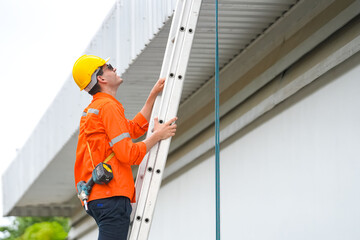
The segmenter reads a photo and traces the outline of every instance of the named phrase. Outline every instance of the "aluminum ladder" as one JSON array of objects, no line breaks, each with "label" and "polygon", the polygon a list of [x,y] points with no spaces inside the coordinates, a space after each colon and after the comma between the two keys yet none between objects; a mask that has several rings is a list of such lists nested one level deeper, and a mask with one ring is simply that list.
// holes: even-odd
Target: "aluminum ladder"
[{"label": "aluminum ladder", "polygon": [[[176,116],[180,102],[184,80],[194,36],[200,10],[202,0],[178,0],[176,6],[172,21],[162,66],[160,74],[160,78],[166,77],[165,85],[162,93],[157,97],[153,107],[147,137],[151,136],[154,123],[154,118],[158,117],[160,123],[164,123]],[[132,205],[133,209],[132,213],[128,240],[144,240],[148,239],[157,197],[160,187],[171,140],[171,138],[158,142],[149,152],[142,162],[139,167],[135,185],[136,191],[136,203]]]}]

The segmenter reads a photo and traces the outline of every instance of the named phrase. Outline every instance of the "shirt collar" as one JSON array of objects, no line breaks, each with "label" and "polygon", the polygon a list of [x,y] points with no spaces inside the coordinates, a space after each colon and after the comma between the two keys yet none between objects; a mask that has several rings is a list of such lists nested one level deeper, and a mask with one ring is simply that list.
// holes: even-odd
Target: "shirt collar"
[{"label": "shirt collar", "polygon": [[119,101],[111,95],[103,92],[99,92],[97,93],[93,96],[93,101],[100,98],[109,98],[117,102]]}]

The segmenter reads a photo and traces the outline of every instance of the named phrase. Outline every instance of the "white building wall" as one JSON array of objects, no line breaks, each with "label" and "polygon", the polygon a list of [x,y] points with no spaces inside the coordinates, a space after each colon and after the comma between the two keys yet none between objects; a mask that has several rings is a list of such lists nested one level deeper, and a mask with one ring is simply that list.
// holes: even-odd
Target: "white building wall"
[{"label": "white building wall", "polygon": [[[360,137],[360,65],[356,66],[360,59],[358,54],[327,73],[237,134],[222,144],[221,155],[221,221],[222,239],[272,239],[277,240],[312,239],[343,240],[360,239],[360,193],[359,189],[360,175],[360,151],[359,147]],[[214,154],[209,152],[186,170],[166,181],[161,189],[149,240],[173,239],[215,239],[215,201]]]},{"label": "white building wall", "polygon": [[150,232],[149,240],[180,239],[214,239],[215,233],[215,182],[214,175],[215,171],[214,164],[214,157],[212,156],[202,161],[196,166],[185,172],[168,183],[163,185],[160,191],[154,215],[153,222]]}]

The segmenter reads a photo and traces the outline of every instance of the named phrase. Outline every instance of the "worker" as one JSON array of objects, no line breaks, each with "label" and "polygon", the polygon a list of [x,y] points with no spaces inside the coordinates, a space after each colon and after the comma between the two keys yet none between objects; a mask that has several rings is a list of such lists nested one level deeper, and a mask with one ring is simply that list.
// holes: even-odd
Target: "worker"
[{"label": "worker", "polygon": [[131,121],[125,117],[123,105],[116,99],[117,90],[124,80],[116,73],[116,68],[107,63],[109,59],[105,60],[93,55],[82,55],[75,63],[73,67],[73,77],[80,90],[85,89],[93,98],[90,104],[85,109],[81,117],[74,170],[75,180],[75,185],[81,181],[86,181],[91,178],[92,172],[96,165],[102,162],[111,154],[115,154],[108,162],[112,169],[113,179],[107,184],[95,184],[89,196],[87,213],[94,218],[99,228],[98,240],[126,239],[130,222],[131,206],[130,202],[135,202],[135,189],[131,165],[139,165],[147,152],[159,141],[174,136],[176,131],[176,117],[161,125],[156,117],[154,120],[154,128],[151,135],[143,141],[134,143],[131,139],[136,139],[143,135],[147,130],[154,102],[157,96],[164,88],[165,79],[161,78],[154,85],[142,109]]}]

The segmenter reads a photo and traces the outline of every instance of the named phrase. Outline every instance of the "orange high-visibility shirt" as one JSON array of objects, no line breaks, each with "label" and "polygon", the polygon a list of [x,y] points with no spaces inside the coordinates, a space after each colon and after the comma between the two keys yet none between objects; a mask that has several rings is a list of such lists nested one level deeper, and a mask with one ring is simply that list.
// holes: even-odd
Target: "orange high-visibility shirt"
[{"label": "orange high-visibility shirt", "polygon": [[[115,156],[107,163],[111,165],[114,176],[112,180],[106,185],[95,184],[92,189],[88,201],[115,196],[125,196],[129,198],[131,202],[135,202],[135,189],[131,166],[140,164],[146,153],[146,146],[144,142],[133,143],[132,140],[142,136],[147,130],[148,126],[148,122],[144,116],[139,112],[132,121],[125,118],[124,109],[121,103],[112,96],[101,92],[94,95],[92,101],[84,111],[80,121],[80,126],[74,171],[75,175],[75,186],[80,181],[88,181],[91,177],[94,166],[103,161],[114,151]],[[90,158],[87,141],[90,147],[93,163]]]}]

